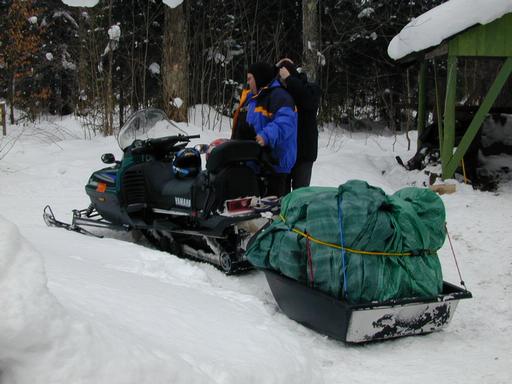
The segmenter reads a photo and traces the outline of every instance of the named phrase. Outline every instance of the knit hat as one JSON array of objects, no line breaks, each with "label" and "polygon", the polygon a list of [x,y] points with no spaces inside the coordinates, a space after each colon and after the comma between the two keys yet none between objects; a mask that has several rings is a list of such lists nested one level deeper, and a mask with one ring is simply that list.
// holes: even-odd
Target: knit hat
[{"label": "knit hat", "polygon": [[254,76],[256,85],[258,90],[269,84],[274,78],[274,70],[271,65],[267,63],[259,62],[260,63],[255,63],[249,66],[248,73],[250,73]]}]

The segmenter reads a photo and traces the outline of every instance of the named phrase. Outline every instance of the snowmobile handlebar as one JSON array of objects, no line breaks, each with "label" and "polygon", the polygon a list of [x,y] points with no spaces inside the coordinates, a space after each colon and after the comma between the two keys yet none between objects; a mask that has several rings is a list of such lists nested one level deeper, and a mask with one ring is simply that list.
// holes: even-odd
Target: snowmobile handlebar
[{"label": "snowmobile handlebar", "polygon": [[131,152],[134,154],[141,154],[153,152],[163,152],[172,150],[178,143],[188,143],[191,139],[200,138],[200,135],[183,135],[179,134],[179,135],[168,136],[159,138],[149,138],[145,140],[135,140],[132,145]]}]

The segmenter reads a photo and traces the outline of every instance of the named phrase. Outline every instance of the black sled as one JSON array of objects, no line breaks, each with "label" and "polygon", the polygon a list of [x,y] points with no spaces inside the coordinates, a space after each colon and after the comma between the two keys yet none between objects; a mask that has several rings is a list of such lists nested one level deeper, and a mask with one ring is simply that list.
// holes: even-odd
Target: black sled
[{"label": "black sled", "polygon": [[351,304],[333,297],[325,293],[307,286],[272,270],[264,270],[269,286],[276,301],[281,310],[290,318],[318,332],[337,340],[349,343],[361,343],[405,336],[429,333],[440,330],[448,325],[452,318],[459,300],[473,297],[471,292],[444,281],[442,294],[428,298],[411,298],[395,300],[384,302],[374,302],[358,304]]},{"label": "black sled", "polygon": [[[87,209],[74,210],[72,224],[67,224],[56,220],[49,206],[45,207],[43,216],[47,224],[86,234],[94,234],[82,227],[91,227],[130,231],[140,231],[155,246],[178,256],[183,256],[211,263],[228,274],[251,268],[245,257],[245,248],[252,235],[265,225],[278,207],[279,200],[266,195],[268,175],[272,173],[272,161],[264,150],[254,141],[226,141],[213,148],[209,146],[206,167],[202,171],[200,153],[205,153],[208,146],[202,145],[185,149],[191,140],[200,136],[188,136],[169,120],[163,111],[156,109],[146,109],[133,114],[119,132],[118,141],[123,152],[122,160],[117,161],[112,154],[104,154],[101,161],[112,166],[93,172],[84,188],[92,203]],[[154,138],[149,137],[163,133],[172,135]]]}]

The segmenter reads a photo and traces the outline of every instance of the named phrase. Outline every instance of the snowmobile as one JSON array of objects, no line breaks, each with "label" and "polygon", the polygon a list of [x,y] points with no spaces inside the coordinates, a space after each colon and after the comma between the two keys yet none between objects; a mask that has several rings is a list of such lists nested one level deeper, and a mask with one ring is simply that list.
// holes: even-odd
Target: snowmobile
[{"label": "snowmobile", "polygon": [[[130,117],[119,132],[118,141],[123,153],[122,159],[117,161],[112,153],[103,154],[101,160],[110,166],[93,172],[84,188],[91,201],[88,209],[74,210],[71,224],[57,221],[49,205],[44,208],[43,218],[47,224],[90,235],[96,235],[83,227],[96,227],[130,231],[139,231],[156,247],[176,255],[209,262],[228,274],[251,268],[245,257],[246,246],[252,235],[268,222],[279,207],[279,199],[266,195],[268,175],[272,173],[272,158],[254,141],[227,141],[218,140],[211,145],[200,144],[193,147],[186,146],[200,135],[187,135],[160,110],[151,108],[137,112]],[[201,153],[207,156],[205,170],[201,169]]]}]

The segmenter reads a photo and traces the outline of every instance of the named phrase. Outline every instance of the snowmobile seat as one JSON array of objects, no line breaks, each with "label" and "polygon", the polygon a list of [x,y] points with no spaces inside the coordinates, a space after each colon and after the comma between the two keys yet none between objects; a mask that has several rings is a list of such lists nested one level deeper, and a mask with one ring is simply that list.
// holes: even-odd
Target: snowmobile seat
[{"label": "snowmobile seat", "polygon": [[225,142],[214,148],[207,161],[206,168],[209,172],[215,174],[219,172],[228,165],[248,161],[258,161],[261,157],[262,149],[256,141],[242,140],[230,140],[232,141]]}]

